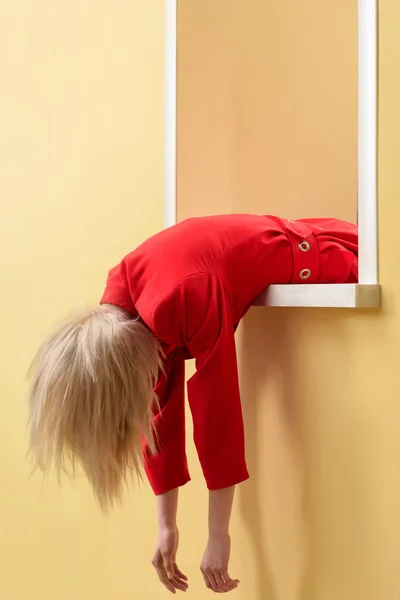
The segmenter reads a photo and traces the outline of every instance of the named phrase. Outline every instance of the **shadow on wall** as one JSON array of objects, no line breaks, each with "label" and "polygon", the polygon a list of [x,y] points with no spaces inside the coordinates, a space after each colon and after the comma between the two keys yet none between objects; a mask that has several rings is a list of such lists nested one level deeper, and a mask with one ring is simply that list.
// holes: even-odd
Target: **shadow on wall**
[{"label": "shadow on wall", "polygon": [[270,600],[298,600],[301,596],[308,552],[303,508],[304,494],[304,465],[302,431],[299,415],[300,406],[296,403],[295,371],[289,338],[290,322],[288,311],[269,311],[253,308],[243,322],[238,341],[241,386],[246,433],[247,458],[251,479],[240,488],[239,507],[243,521],[251,536],[258,577],[258,597]]},{"label": "shadow on wall", "polygon": [[[348,381],[352,371],[350,351],[346,349],[346,314],[341,310],[334,316],[326,311],[298,313],[289,309],[252,309],[242,323],[237,339],[243,407],[246,431],[247,460],[251,476],[249,481],[240,486],[238,504],[241,519],[250,537],[257,576],[257,600],[315,600],[324,589],[329,591],[329,597],[350,598],[349,592],[360,592],[360,579],[367,569],[373,570],[368,552],[368,531],[365,501],[371,483],[371,474],[362,470],[365,461],[363,446],[354,446],[354,427],[367,445],[371,424],[360,419],[357,392],[349,385],[343,398],[343,377]],[[318,338],[322,326],[328,341],[321,349],[322,338]],[[348,560],[349,546],[355,548],[351,565]],[[329,394],[324,393],[327,385],[331,389]]]}]

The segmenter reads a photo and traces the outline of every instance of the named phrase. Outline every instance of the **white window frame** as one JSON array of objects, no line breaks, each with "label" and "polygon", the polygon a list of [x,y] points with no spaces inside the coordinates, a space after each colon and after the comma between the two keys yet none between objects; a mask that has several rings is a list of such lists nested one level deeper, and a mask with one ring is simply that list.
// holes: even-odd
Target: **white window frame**
[{"label": "white window frame", "polygon": [[[378,308],[380,304],[380,287],[378,277],[378,224],[377,191],[377,53],[378,42],[377,0],[358,0],[358,214],[359,236],[359,284],[313,284],[271,285],[253,304],[262,306],[317,307]],[[177,220],[177,25],[177,0],[165,0],[165,73],[164,106],[164,227],[173,226]]]}]

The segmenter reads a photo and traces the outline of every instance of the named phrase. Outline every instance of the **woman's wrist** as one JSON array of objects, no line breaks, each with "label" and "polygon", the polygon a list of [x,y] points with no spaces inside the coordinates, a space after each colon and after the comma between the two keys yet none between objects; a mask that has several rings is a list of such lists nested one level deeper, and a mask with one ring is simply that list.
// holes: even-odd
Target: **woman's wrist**
[{"label": "woman's wrist", "polygon": [[177,521],[176,519],[160,520],[159,518],[158,523],[158,527],[159,531],[176,531],[177,529]]},{"label": "woman's wrist", "polygon": [[234,486],[231,487],[212,491],[209,492],[209,515],[208,522],[209,536],[214,537],[225,538],[229,537],[229,529],[231,513],[235,490]]},{"label": "woman's wrist", "polygon": [[216,525],[209,525],[208,529],[209,537],[228,537],[230,536],[229,527],[223,527]]},{"label": "woman's wrist", "polygon": [[157,496],[157,514],[158,526],[160,530],[175,530],[177,527],[177,519],[178,499],[179,489],[177,488]]}]

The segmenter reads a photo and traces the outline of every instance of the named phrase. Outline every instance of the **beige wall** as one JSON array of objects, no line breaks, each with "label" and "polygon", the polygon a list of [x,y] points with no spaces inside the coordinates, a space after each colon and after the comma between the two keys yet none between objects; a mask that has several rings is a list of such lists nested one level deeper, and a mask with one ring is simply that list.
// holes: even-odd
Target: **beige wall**
[{"label": "beige wall", "polygon": [[[380,0],[380,122],[379,143],[380,265],[384,304],[380,313],[301,309],[253,309],[243,322],[238,337],[249,465],[253,478],[240,489],[233,531],[232,575],[243,580],[237,598],[260,600],[398,600],[400,592],[400,425],[399,376],[400,339],[397,223],[400,217],[398,163],[400,131],[400,43],[398,33],[400,6],[396,0]],[[201,2],[180,2],[179,217],[218,212],[277,212],[289,216],[333,214],[346,218],[355,218],[356,176],[356,1],[284,0],[277,2],[205,1]],[[187,492],[193,503],[203,494],[200,478]],[[322,61],[332,69],[332,78],[318,71]],[[202,523],[194,530],[201,550]],[[305,40],[305,28],[312,30]]]},{"label": "beige wall", "polygon": [[178,165],[179,217],[183,218],[193,213],[246,212],[276,213],[291,218],[314,216],[336,216],[355,221],[357,198],[357,0],[278,0],[202,0],[179,1]]}]

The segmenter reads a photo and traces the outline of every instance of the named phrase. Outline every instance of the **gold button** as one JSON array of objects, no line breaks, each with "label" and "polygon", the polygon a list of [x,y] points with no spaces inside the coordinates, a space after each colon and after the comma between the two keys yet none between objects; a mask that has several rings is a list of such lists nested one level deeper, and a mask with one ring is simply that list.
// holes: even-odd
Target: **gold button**
[{"label": "gold button", "polygon": [[305,280],[309,278],[311,275],[311,270],[309,269],[303,269],[300,273],[299,275],[301,279]]},{"label": "gold button", "polygon": [[307,241],[303,241],[298,244],[299,249],[303,252],[308,252],[310,249],[310,245]]}]

